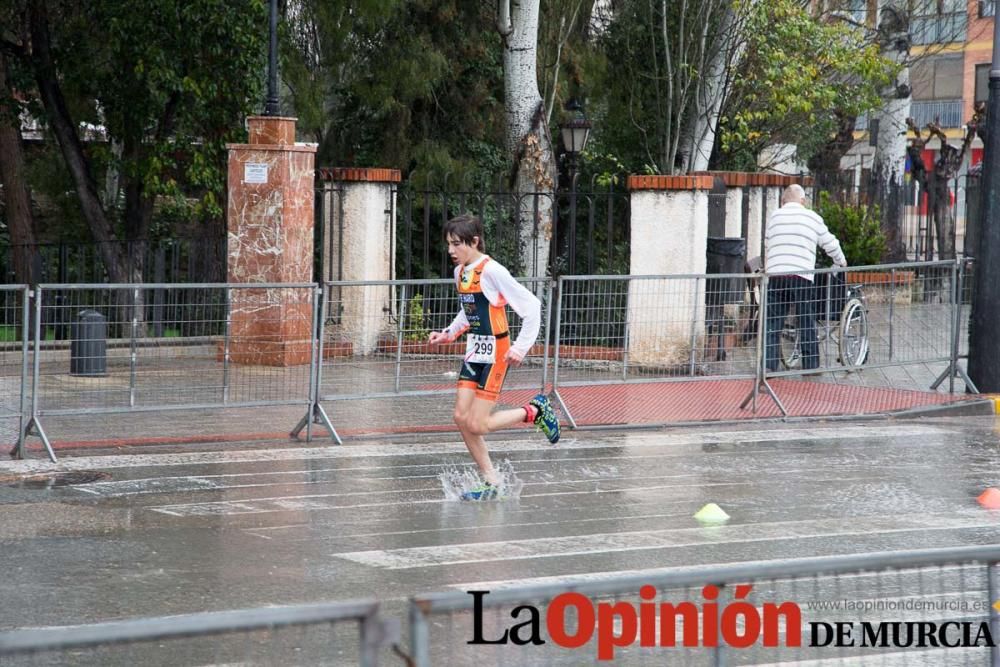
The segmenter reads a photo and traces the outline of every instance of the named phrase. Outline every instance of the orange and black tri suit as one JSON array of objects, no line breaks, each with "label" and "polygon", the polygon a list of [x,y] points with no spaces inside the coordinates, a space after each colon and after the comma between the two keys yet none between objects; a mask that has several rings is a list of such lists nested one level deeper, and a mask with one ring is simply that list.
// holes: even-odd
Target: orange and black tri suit
[{"label": "orange and black tri suit", "polygon": [[459,301],[469,323],[467,335],[493,336],[496,340],[495,359],[493,364],[463,362],[459,375],[458,386],[474,389],[477,397],[488,400],[496,401],[503,385],[508,367],[506,355],[511,345],[505,305],[496,306],[491,304],[482,290],[481,281],[483,270],[490,261],[488,257],[471,269],[463,269],[460,273],[458,284]]}]

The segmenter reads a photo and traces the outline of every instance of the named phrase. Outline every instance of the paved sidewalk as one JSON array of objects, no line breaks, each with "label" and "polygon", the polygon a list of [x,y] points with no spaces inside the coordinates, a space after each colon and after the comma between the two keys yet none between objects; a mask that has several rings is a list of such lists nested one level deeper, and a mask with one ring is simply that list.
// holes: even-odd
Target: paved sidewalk
[{"label": "paved sidewalk", "polygon": [[[263,441],[287,446],[290,431],[307,411],[305,405],[218,410],[166,411],[49,416],[42,419],[42,425],[56,450],[112,448],[190,443],[217,443]],[[742,379],[597,385],[560,388],[560,393],[578,426],[675,424],[717,421],[747,421],[781,418],[779,410],[764,391],[759,394],[757,414],[738,406],[753,389],[753,381]],[[798,379],[773,379],[770,384],[792,417],[821,417],[890,414],[927,407],[982,401],[976,396],[833,384],[820,378]],[[367,436],[416,434],[432,432],[453,433],[452,415],[454,394],[450,389],[432,395],[329,401],[322,405],[345,443]],[[530,389],[515,389],[503,392],[502,405],[523,406],[537,391]],[[38,437],[29,438],[29,456],[44,456]],[[313,432],[318,443],[330,442],[325,428],[315,423]],[[7,420],[7,438],[16,433],[16,420]]]}]

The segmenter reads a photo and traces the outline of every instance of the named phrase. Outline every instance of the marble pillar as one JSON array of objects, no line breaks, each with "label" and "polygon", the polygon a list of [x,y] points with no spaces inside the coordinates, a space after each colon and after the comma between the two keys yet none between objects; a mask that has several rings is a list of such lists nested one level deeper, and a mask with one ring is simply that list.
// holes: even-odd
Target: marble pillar
[{"label": "marble pillar", "polygon": [[[229,144],[228,175],[228,282],[235,284],[311,283],[313,279],[314,167],[315,145],[295,143],[295,118],[252,117],[248,119],[250,144]],[[313,319],[313,302],[310,288],[231,288],[229,355],[231,363],[276,366],[286,366],[310,363]]]}]

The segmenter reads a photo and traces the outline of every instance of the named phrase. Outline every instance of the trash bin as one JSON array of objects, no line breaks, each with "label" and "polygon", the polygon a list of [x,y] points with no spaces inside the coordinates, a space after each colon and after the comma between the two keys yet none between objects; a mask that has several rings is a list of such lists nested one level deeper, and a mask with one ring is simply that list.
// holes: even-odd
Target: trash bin
[{"label": "trash bin", "polygon": [[[746,239],[740,238],[707,237],[706,274],[743,274],[746,251]],[[735,303],[742,302],[744,285],[742,276],[729,279],[710,279],[708,289],[709,293],[715,292],[721,303]]]},{"label": "trash bin", "polygon": [[86,309],[78,312],[76,319],[71,323],[70,330],[71,340],[70,355],[70,374],[81,376],[106,376],[107,360],[107,329],[106,318],[100,313],[94,310]]},{"label": "trash bin", "polygon": [[746,240],[742,238],[708,237],[706,253],[706,274],[741,274],[728,278],[707,278],[705,287],[706,305],[706,321],[709,332],[715,334],[716,360],[724,360],[726,356],[724,345],[724,308],[726,304],[742,303],[744,298],[745,284],[743,274],[746,252]]}]

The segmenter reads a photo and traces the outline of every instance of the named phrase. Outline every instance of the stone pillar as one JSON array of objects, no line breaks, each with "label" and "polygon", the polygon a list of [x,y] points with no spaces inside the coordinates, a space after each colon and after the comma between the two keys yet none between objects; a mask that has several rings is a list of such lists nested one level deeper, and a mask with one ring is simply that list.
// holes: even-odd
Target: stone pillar
[{"label": "stone pillar", "polygon": [[746,195],[748,199],[747,246],[747,255],[749,259],[763,256],[763,234],[765,219],[765,210],[767,206],[767,198],[764,174],[749,174]]},{"label": "stone pillar", "polygon": [[[249,117],[249,144],[228,144],[228,282],[233,283],[309,283],[313,281],[314,144],[295,144],[295,119],[279,117]],[[281,289],[235,289],[231,291],[230,358],[231,363],[282,366],[305,364],[311,359],[312,322],[312,301],[310,289],[298,290]]]},{"label": "stone pillar", "polygon": [[[401,180],[400,170],[377,168],[325,168],[320,170],[325,192],[330,191],[329,205],[331,210],[323,216],[323,250],[324,280],[357,281],[386,281],[395,279],[396,186]],[[381,336],[396,330],[395,318],[398,307],[396,290],[383,286],[344,286],[333,291],[331,306],[340,312],[329,313],[330,329],[343,342],[349,342],[354,355],[367,355],[376,350]]]},{"label": "stone pillar", "polygon": [[652,279],[633,279],[629,281],[628,322],[628,352],[630,364],[668,367],[686,363],[694,347],[699,345],[705,329],[704,280],[689,278],[663,278],[658,276],[705,273],[708,224],[708,193],[714,181],[711,176],[630,176],[628,182],[631,206],[631,240],[630,273],[634,276],[646,275],[659,277]]}]

